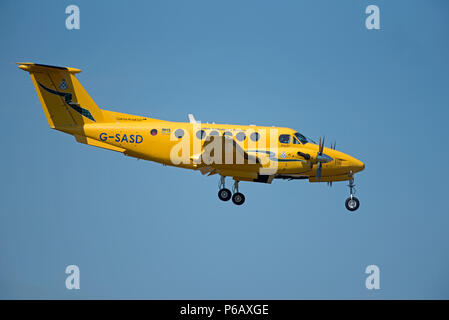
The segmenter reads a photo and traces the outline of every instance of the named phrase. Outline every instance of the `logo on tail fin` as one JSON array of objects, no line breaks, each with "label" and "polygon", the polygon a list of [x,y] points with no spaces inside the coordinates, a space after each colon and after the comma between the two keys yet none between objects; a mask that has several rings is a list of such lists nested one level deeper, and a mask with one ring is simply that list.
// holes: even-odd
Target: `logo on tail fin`
[{"label": "logo on tail fin", "polygon": [[[79,104],[77,103],[72,102],[72,94],[70,93],[65,93],[50,89],[38,82],[38,83],[43,89],[52,94],[60,96],[64,98],[65,103],[69,106],[75,111],[85,117],[95,122],[96,122],[89,110],[86,109],[79,106]],[[67,87],[67,85],[64,79],[63,80],[63,81]],[[62,81],[60,85],[61,87],[62,83]]]},{"label": "logo on tail fin", "polygon": [[69,87],[68,86],[65,79],[62,79],[61,83],[59,85],[59,89],[64,90],[65,90]]}]

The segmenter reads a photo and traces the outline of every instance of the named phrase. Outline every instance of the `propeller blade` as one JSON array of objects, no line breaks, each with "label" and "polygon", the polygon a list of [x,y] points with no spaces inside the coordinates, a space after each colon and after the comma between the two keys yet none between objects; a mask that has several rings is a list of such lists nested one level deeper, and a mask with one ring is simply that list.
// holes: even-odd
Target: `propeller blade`
[{"label": "propeller blade", "polygon": [[322,164],[323,163],[319,162],[317,168],[317,172],[316,177],[317,175],[317,181],[320,182],[321,178],[321,174]]},{"label": "propeller blade", "polygon": [[320,154],[321,147],[322,141],[320,136],[319,141],[319,149],[318,154]]},{"label": "propeller blade", "polygon": [[324,147],[325,139],[325,138],[324,136],[322,142],[320,137],[320,139],[319,154],[322,155]]}]

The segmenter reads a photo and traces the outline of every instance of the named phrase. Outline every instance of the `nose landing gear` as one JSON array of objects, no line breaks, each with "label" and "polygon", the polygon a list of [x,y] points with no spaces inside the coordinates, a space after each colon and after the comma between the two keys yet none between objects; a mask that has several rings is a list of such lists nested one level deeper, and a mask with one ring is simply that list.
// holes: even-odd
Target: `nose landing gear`
[{"label": "nose landing gear", "polygon": [[235,179],[234,185],[232,189],[234,191],[231,193],[230,189],[225,188],[225,177],[221,176],[219,183],[219,187],[218,196],[220,200],[225,201],[229,201],[231,198],[231,194],[233,193],[232,198],[233,203],[237,205],[242,205],[245,201],[245,196],[241,193],[239,192],[238,187],[239,181]]},{"label": "nose landing gear", "polygon": [[345,204],[347,210],[351,211],[355,211],[359,208],[360,204],[360,201],[354,195],[356,191],[355,188],[354,180],[352,178],[350,181],[349,179],[349,183],[348,187],[350,188],[350,197],[346,199]]}]

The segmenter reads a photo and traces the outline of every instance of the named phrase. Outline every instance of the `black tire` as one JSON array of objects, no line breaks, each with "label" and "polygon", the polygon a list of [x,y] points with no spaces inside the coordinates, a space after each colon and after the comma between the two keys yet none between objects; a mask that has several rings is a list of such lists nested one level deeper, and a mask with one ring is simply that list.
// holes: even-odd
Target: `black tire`
[{"label": "black tire", "polygon": [[351,197],[347,198],[345,202],[345,207],[346,205],[347,210],[351,211],[355,211],[359,208],[360,204],[360,202],[357,198],[353,196],[351,199]]},{"label": "black tire", "polygon": [[223,201],[229,201],[231,198],[231,191],[228,189],[224,188],[219,190],[218,195],[219,199]]},{"label": "black tire", "polygon": [[242,205],[245,201],[245,196],[241,193],[238,192],[236,193],[232,196],[232,200],[234,204],[238,205]]}]

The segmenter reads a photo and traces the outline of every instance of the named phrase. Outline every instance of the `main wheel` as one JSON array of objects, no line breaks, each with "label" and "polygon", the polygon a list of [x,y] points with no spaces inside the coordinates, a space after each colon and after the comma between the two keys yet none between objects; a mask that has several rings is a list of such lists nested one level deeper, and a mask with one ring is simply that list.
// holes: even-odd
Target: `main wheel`
[{"label": "main wheel", "polygon": [[232,200],[234,204],[238,205],[242,205],[245,201],[245,198],[243,194],[238,192],[236,193],[232,196]]},{"label": "main wheel", "polygon": [[219,190],[218,195],[219,199],[223,201],[227,201],[231,199],[231,191],[228,189],[224,188]]},{"label": "main wheel", "polygon": [[360,201],[355,197],[354,196],[347,198],[345,202],[345,207],[346,205],[347,210],[352,211],[354,211],[358,209],[360,205]]}]

